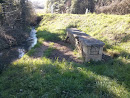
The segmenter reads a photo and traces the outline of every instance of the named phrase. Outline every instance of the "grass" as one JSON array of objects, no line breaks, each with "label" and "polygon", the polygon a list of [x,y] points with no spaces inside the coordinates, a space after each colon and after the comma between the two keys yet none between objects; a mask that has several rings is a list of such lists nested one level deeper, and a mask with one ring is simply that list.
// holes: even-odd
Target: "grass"
[{"label": "grass", "polygon": [[[7,68],[3,72],[0,76],[0,97],[5,98],[30,98],[28,97],[37,98],[68,98],[72,97],[79,98],[130,98],[130,63],[129,61],[130,57],[129,37],[125,41],[123,41],[124,35],[119,38],[113,40],[112,37],[125,33],[125,36],[128,36],[130,33],[128,32],[130,25],[129,21],[130,15],[119,16],[117,15],[106,15],[102,14],[96,15],[97,14],[79,15],[53,15],[47,14],[43,16],[41,24],[37,29],[38,44],[22,58],[14,62]],[[53,52],[53,43],[51,43],[49,48],[41,58],[33,58],[33,53],[37,52],[34,48],[40,47],[44,41],[49,41],[56,42],[65,39],[65,29],[68,27],[76,27],[90,35],[105,42],[106,44],[104,49],[106,53],[112,55],[116,53],[119,56],[114,57],[107,61],[103,61],[95,62],[93,61],[82,64],[75,63],[66,61],[67,60],[59,61],[58,59],[54,61],[47,57]],[[73,51],[77,54],[76,50]]]},{"label": "grass", "polygon": [[55,49],[56,48],[53,48],[54,43],[50,43],[48,49],[47,48],[44,52],[44,55],[42,56],[48,57],[52,54]]},{"label": "grass", "polygon": [[[97,63],[93,62],[91,65],[91,63],[87,63],[84,65],[77,64],[70,62],[70,63],[66,61],[59,62],[58,60],[54,61],[50,60],[45,57],[38,59],[33,59],[26,55],[21,59],[19,60],[14,62],[8,69],[1,74],[0,79],[0,88],[1,94],[4,98],[21,97],[35,97],[33,98],[42,97],[50,97],[48,98],[57,97],[92,97],[96,98],[103,97],[107,98],[114,97],[118,97],[127,98],[129,93],[127,88],[125,86],[127,85],[123,84],[120,84],[119,80],[115,79],[114,79],[110,76],[118,75],[114,68],[110,68],[113,66],[108,66],[104,65],[105,64],[101,62]],[[113,67],[118,65],[114,64]]]}]

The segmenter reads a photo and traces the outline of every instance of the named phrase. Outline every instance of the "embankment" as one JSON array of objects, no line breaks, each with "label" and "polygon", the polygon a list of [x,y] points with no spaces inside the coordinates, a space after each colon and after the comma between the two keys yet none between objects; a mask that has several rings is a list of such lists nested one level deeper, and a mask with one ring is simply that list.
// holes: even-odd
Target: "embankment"
[{"label": "embankment", "polygon": [[42,26],[38,28],[39,31],[46,30],[50,32],[56,33],[59,34],[65,34],[65,32],[66,28],[71,27],[75,27],[88,34],[98,39],[104,41],[106,45],[105,44],[104,50],[108,52],[111,56],[115,56],[119,55],[128,59],[129,57],[130,59],[130,15],[114,15],[96,14],[79,15],[75,15],[71,14],[70,15],[66,14],[58,14],[60,15],[55,14],[51,15],[52,14],[45,14],[44,16],[43,14],[43,19],[41,25]]},{"label": "embankment", "polygon": [[1,29],[0,36],[0,50],[2,50],[6,48],[13,47],[11,46],[17,45],[25,41],[26,41],[26,40],[28,37],[30,31],[28,29],[27,31],[13,30],[5,31]]},{"label": "embankment", "polygon": [[[13,30],[14,29],[7,30],[3,27],[0,27],[0,50],[2,50],[6,48],[12,47],[12,46],[21,44],[21,43],[26,41],[29,36],[29,34],[31,30],[29,27],[29,24],[26,28],[26,30],[21,29],[17,29]],[[35,19],[30,22],[30,26],[34,27],[38,25],[42,19],[42,17],[40,16],[35,16]]]}]

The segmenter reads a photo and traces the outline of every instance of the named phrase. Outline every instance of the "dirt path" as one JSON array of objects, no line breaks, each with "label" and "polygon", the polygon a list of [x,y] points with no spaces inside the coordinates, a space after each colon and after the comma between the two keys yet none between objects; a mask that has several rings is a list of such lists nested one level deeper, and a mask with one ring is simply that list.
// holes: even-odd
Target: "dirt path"
[{"label": "dirt path", "polygon": [[58,58],[59,61],[62,61],[64,59],[68,61],[73,62],[82,63],[83,61],[78,57],[80,56],[76,56],[79,54],[74,54],[74,50],[73,50],[71,45],[69,43],[61,42],[56,42],[44,41],[42,46],[41,47],[36,49],[36,51],[34,55],[34,57],[39,58],[39,57],[43,57],[45,51],[51,46],[53,49],[54,47],[54,49],[51,54],[50,54],[48,58],[53,59],[51,60],[56,60]]}]

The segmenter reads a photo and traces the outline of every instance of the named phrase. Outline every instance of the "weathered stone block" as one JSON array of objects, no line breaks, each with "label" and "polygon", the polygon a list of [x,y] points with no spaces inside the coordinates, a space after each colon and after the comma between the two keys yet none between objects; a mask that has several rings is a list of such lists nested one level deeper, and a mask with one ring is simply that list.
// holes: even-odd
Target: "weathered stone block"
[{"label": "weathered stone block", "polygon": [[91,60],[91,59],[95,61],[98,61],[102,59],[103,47],[105,44],[103,42],[93,38],[87,34],[84,34],[86,33],[80,31],[75,28],[69,28],[68,30],[67,28],[67,33],[68,41],[77,48],[82,55],[85,61],[87,62]]}]

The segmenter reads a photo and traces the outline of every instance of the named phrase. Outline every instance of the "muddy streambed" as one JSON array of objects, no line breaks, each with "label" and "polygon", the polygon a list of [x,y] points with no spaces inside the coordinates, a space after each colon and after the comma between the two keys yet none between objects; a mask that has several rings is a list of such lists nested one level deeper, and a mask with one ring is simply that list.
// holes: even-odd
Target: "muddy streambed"
[{"label": "muddy streambed", "polygon": [[30,35],[26,42],[21,44],[22,45],[12,47],[8,49],[6,49],[2,51],[0,51],[0,67],[5,67],[3,66],[11,63],[11,62],[16,60],[19,59],[24,56],[24,54],[37,44],[37,42],[36,31],[33,27],[30,33]]}]

